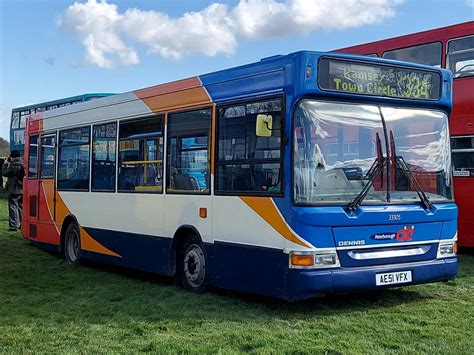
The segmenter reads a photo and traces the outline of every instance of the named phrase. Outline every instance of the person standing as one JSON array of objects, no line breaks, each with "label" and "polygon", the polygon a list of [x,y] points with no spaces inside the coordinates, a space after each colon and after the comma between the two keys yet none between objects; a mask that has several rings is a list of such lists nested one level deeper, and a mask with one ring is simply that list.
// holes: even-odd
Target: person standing
[{"label": "person standing", "polygon": [[25,171],[23,163],[18,150],[12,150],[9,158],[5,162],[2,167],[2,175],[7,177],[6,187],[5,188],[8,196],[9,212],[9,231],[16,231],[20,228],[23,209],[23,178],[25,175]]}]

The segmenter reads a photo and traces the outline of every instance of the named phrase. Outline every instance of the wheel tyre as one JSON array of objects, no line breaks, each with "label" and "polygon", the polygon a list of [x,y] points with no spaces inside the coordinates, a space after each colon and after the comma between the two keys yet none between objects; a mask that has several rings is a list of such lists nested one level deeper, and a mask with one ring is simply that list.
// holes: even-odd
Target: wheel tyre
[{"label": "wheel tyre", "polygon": [[177,267],[179,282],[184,288],[193,292],[202,293],[206,291],[208,286],[207,283],[207,258],[201,242],[195,237],[191,237],[183,244],[182,248],[180,248],[178,256],[178,269]]},{"label": "wheel tyre", "polygon": [[65,258],[68,264],[74,265],[80,263],[80,252],[81,248],[80,239],[80,232],[78,227],[76,223],[70,223],[66,230],[64,241],[64,252]]}]

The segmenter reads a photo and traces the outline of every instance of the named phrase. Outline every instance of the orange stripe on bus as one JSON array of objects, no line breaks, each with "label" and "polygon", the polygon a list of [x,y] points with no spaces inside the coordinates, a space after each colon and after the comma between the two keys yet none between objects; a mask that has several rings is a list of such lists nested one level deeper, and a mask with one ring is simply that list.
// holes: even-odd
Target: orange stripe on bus
[{"label": "orange stripe on bus", "polygon": [[[119,257],[121,258],[122,256],[110,250],[95,240],[80,226],[81,242],[81,249],[98,253],[103,254]],[[56,221],[61,221],[61,224],[67,216],[72,215],[71,211],[68,208],[64,201],[61,197],[59,193],[56,193]]]},{"label": "orange stripe on bus", "polygon": [[206,91],[201,87],[197,87],[175,92],[142,98],[142,101],[154,112],[161,112],[167,110],[172,110],[184,108],[187,108],[209,104],[211,101]]},{"label": "orange stripe on bus", "polygon": [[134,91],[134,92],[140,99],[144,99],[149,97],[162,95],[180,91],[193,88],[200,87],[201,83],[198,77],[189,78],[168,83],[154,86]]},{"label": "orange stripe on bus", "polygon": [[104,254],[117,257],[122,257],[121,255],[117,254],[105,247],[94,239],[81,227],[80,226],[81,244],[81,249],[84,250],[102,254]]},{"label": "orange stripe on bus", "polygon": [[252,197],[240,196],[241,200],[244,202],[261,217],[281,235],[286,239],[294,243],[307,248],[310,248],[310,246],[302,241],[292,232],[283,219],[275,206],[270,198],[264,197]]}]

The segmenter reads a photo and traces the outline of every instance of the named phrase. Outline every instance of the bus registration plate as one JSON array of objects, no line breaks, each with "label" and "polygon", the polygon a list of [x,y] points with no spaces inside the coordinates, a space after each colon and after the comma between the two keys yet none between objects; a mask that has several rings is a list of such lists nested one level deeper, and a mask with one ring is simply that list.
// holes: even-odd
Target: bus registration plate
[{"label": "bus registration plate", "polygon": [[399,271],[401,272],[384,273],[380,274],[376,274],[376,285],[379,286],[394,284],[407,283],[412,282],[412,272],[410,271]]}]

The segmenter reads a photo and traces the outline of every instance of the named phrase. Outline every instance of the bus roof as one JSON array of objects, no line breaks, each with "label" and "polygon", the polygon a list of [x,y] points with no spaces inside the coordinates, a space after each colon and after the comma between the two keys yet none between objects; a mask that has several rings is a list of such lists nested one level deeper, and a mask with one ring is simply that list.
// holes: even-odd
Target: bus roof
[{"label": "bus roof", "polygon": [[421,43],[425,43],[448,40],[454,38],[464,36],[470,34],[474,34],[474,20],[466,22],[438,28],[400,36],[384,39],[363,44],[346,47],[335,50],[335,52],[352,53],[368,54],[386,52],[384,51],[406,47],[410,47]]},{"label": "bus roof", "polygon": [[59,99],[43,102],[38,103],[20,107],[12,108],[12,112],[18,111],[22,111],[30,109],[35,108],[46,106],[57,105],[67,102],[82,100],[86,100],[90,97],[105,97],[113,95],[116,95],[113,93],[85,93],[87,94],[78,95]]},{"label": "bus roof", "polygon": [[[142,89],[115,95],[100,99],[60,108],[42,113],[44,119],[56,117],[60,118],[53,126],[60,127],[65,125],[64,116],[72,113],[70,120],[76,124],[87,122],[95,122],[107,119],[128,118],[137,117],[151,111],[162,112],[206,105],[223,102],[229,103],[248,98],[253,98],[267,96],[292,91],[295,96],[316,95],[335,98],[348,98],[358,100],[362,102],[376,102],[394,104],[395,99],[381,96],[357,97],[353,94],[323,91],[319,87],[317,81],[318,62],[320,57],[344,58],[344,59],[378,65],[393,65],[439,73],[441,80],[445,82],[451,80],[451,73],[444,69],[434,68],[429,66],[360,56],[322,52],[300,51],[286,55],[281,55],[265,58],[257,62],[173,82],[158,85]],[[438,100],[417,100],[403,99],[403,104],[420,107],[442,109],[449,113],[451,108],[451,98],[450,93],[445,93],[443,84],[443,96]],[[306,77],[307,70],[311,70],[311,78]],[[87,114],[88,109],[94,111]]]}]

